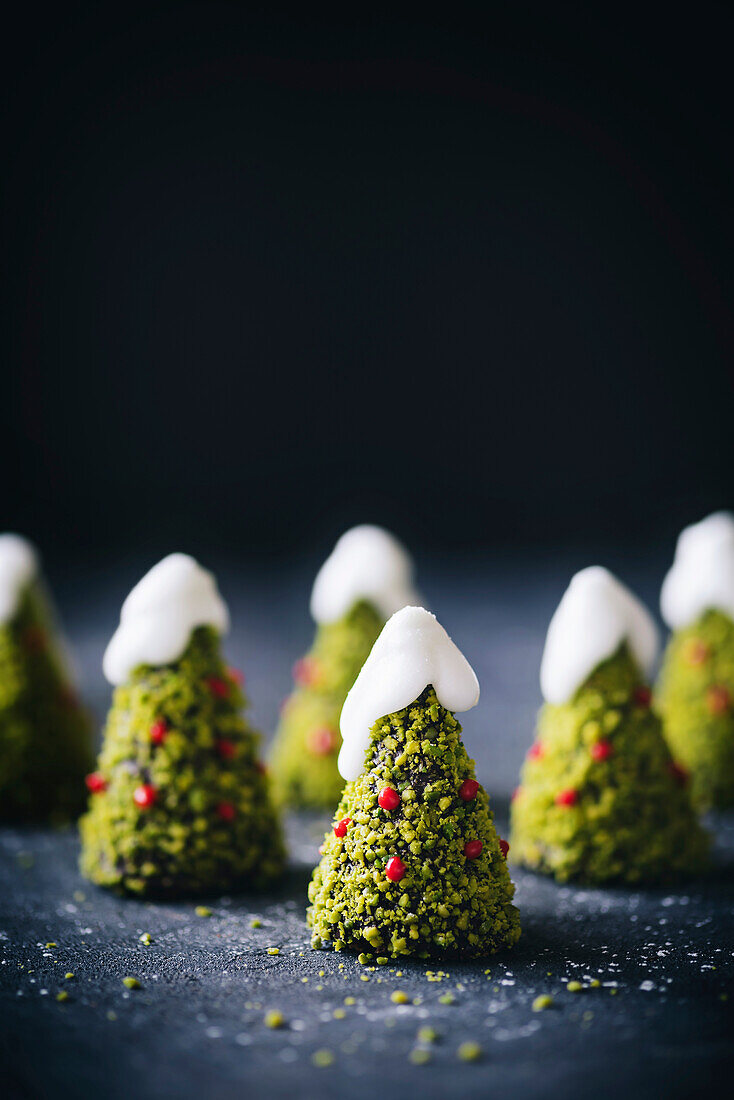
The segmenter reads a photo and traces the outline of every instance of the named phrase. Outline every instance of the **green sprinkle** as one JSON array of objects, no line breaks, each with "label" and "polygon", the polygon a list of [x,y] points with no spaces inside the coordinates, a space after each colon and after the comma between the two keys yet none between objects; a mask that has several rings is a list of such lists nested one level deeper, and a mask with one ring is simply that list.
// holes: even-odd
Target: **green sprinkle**
[{"label": "green sprinkle", "polygon": [[399,990],[395,990],[391,995],[391,1001],[396,1004],[405,1004],[409,1002],[409,998],[405,992]]},{"label": "green sprinkle", "polygon": [[145,931],[139,938],[139,942],[146,946],[150,946],[153,942],[151,934]]},{"label": "green sprinkle", "polygon": [[433,1028],[429,1026],[422,1026],[417,1033],[417,1038],[420,1043],[433,1043],[437,1041],[438,1037],[438,1032]]},{"label": "green sprinkle", "polygon": [[200,917],[205,918],[211,917],[213,913],[212,909],[206,906],[202,905],[197,905],[194,910],[196,915]]},{"label": "green sprinkle", "polygon": [[482,1056],[482,1048],[477,1042],[468,1041],[461,1044],[457,1051],[457,1057],[461,1060],[467,1062],[477,1061]]},{"label": "green sprinkle", "polygon": [[432,1055],[430,1051],[422,1048],[413,1048],[409,1054],[409,1061],[415,1065],[424,1065],[429,1063],[432,1059]]},{"label": "green sprinkle", "polygon": [[576,993],[582,991],[583,987],[582,983],[576,980],[572,980],[567,983],[566,988],[568,992]]},{"label": "green sprinkle", "polygon": [[319,1068],[325,1068],[333,1064],[334,1060],[334,1054],[329,1050],[325,1049],[321,1049],[314,1052],[311,1058],[313,1065]]},{"label": "green sprinkle", "polygon": [[69,994],[65,991],[61,991],[56,994],[56,1002],[65,1002],[69,1000]]},{"label": "green sprinkle", "polygon": [[532,1003],[532,1009],[534,1012],[538,1012],[553,1006],[554,1000],[552,996],[547,994],[536,996]]},{"label": "green sprinkle", "polygon": [[452,993],[445,993],[439,997],[439,1003],[443,1005],[451,1005],[455,1003],[455,999]]},{"label": "green sprinkle", "polygon": [[253,918],[250,922],[250,927],[254,929],[261,928],[262,926],[262,920],[259,918]]},{"label": "green sprinkle", "polygon": [[66,980],[70,980],[74,978],[75,976],[73,972],[66,972],[65,974],[65,978]]},{"label": "green sprinkle", "polygon": [[283,1027],[285,1023],[285,1018],[280,1010],[270,1010],[265,1014],[264,1021],[265,1026],[272,1029],[277,1029]]},{"label": "green sprinkle", "polygon": [[273,956],[278,956],[281,950],[277,947],[272,946],[267,948],[267,954]]},{"label": "green sprinkle", "polygon": [[122,980],[123,985],[130,990],[138,990],[142,988],[141,984],[137,978],[133,977],[124,977]]}]

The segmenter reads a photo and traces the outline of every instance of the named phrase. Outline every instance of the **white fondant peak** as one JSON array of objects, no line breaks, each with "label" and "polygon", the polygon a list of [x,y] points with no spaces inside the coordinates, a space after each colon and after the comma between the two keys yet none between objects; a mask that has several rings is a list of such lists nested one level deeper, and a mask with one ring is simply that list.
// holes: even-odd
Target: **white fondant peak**
[{"label": "white fondant peak", "polygon": [[360,600],[365,600],[373,605],[386,619],[396,611],[417,600],[413,584],[413,563],[405,548],[390,532],[376,525],[360,525],[349,530],[340,537],[330,555],[319,570],[313,586],[310,608],[312,616],[317,623],[331,623],[342,617]]},{"label": "white fondant peak", "polygon": [[13,617],[18,608],[22,592],[38,574],[38,558],[34,548],[26,539],[16,534],[6,533],[0,535],[0,623],[6,623]]},{"label": "white fondant peak", "polygon": [[356,779],[362,772],[371,728],[378,719],[409,706],[431,683],[442,706],[453,712],[470,710],[479,700],[479,686],[475,673],[464,656],[432,614],[421,607],[407,606],[393,614],[384,627],[345,701],[340,721],[343,742],[338,761],[339,770],[346,780]]},{"label": "white fondant peak", "polygon": [[222,634],[229,630],[228,610],[218,591],[214,576],[204,569],[188,554],[174,553],[163,559],[148,572],[131,591],[122,606],[119,625],[104,654],[103,669],[106,677],[114,686],[123,683],[137,666],[143,665],[160,666],[176,661],[184,652],[194,629],[200,626],[210,626]]},{"label": "white fondant peak", "polygon": [[673,564],[665,578],[661,592],[661,613],[668,626],[675,630],[690,625],[706,611],[714,609],[724,612],[734,619],[734,514],[720,510],[697,523],[686,527],[679,536]]},{"label": "white fondant peak", "polygon": [[599,664],[613,655],[625,640],[644,675],[650,675],[658,650],[658,631],[647,609],[614,575],[601,566],[591,566],[577,573],[573,578],[550,622],[541,665],[540,678],[542,694],[547,702],[558,704],[567,702]]}]

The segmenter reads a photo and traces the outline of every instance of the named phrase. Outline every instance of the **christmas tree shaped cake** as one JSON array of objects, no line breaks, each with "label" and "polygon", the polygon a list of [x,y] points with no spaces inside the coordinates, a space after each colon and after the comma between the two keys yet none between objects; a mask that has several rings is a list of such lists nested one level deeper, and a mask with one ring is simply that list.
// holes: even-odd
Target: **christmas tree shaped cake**
[{"label": "christmas tree shaped cake", "polygon": [[407,606],[389,619],[347,698],[341,717],[342,746],[338,766],[347,783],[310,886],[308,918],[314,947],[333,947],[388,957],[414,956],[422,958],[481,957],[514,944],[521,935],[518,914],[512,903],[514,889],[506,865],[507,846],[497,837],[486,794],[474,777],[474,767],[465,750],[454,712],[470,709],[478,702],[479,688],[472,668],[433,616],[422,608]]},{"label": "christmas tree shaped cake", "polygon": [[66,820],[80,813],[84,800],[84,777],[92,757],[90,718],[78,703],[49,599],[40,576],[36,552],[27,541],[14,534],[0,535],[0,818],[7,821]]},{"label": "christmas tree shaped cake", "polygon": [[684,530],[679,537],[674,563],[662,585],[661,613],[673,632],[666,651],[654,702],[663,719],[665,733],[675,758],[690,774],[692,799],[699,809],[734,806],[734,515],[719,512]]},{"label": "christmas tree shaped cake", "polygon": [[224,666],[219,637],[228,629],[228,611],[218,592],[214,578],[187,555],[172,554],[149,571],[128,596],[122,609],[120,624],[105,653],[103,671],[115,690],[96,772],[86,778],[90,793],[89,809],[81,822],[83,874],[98,884],[143,895],[166,896],[224,889],[243,882],[258,884],[280,873],[284,859],[281,832],[270,801],[267,777],[257,757],[257,737],[240,713],[245,702],[238,674]]},{"label": "christmas tree shaped cake", "polygon": [[407,552],[389,532],[369,524],[351,529],[342,536],[316,577],[311,598],[311,613],[318,627],[311,651],[295,664],[296,689],[285,703],[271,754],[271,769],[276,797],[282,804],[303,808],[333,808],[341,795],[342,783],[336,763],[340,745],[339,718],[344,701],[384,624],[393,612],[417,600],[412,585],[413,566]]},{"label": "christmas tree shaped cake", "polygon": [[540,713],[536,742],[529,751],[512,805],[511,852],[516,861],[564,880],[575,879],[591,883],[613,880],[632,882],[661,880],[700,869],[707,851],[707,840],[694,815],[683,776],[670,755],[658,718],[650,708],[650,691],[644,680],[656,657],[657,630],[645,608],[607,570],[593,566],[575,575],[550,623],[541,669],[541,687],[546,702]]}]

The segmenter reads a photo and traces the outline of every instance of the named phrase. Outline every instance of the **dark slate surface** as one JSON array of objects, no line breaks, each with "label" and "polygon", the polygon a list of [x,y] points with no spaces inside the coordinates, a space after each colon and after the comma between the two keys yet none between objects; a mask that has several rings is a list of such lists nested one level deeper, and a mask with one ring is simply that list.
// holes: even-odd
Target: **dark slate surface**
[{"label": "dark slate surface", "polygon": [[[515,871],[524,935],[516,951],[481,965],[447,964],[442,981],[429,981],[426,964],[405,963],[369,971],[347,956],[310,951],[304,919],[304,893],[324,823],[305,818],[290,820],[291,873],[276,895],[207,899],[213,915],[197,916],[194,903],[152,904],[117,899],[82,882],[76,871],[77,842],[73,832],[0,830],[0,1097],[240,1097],[244,1096],[403,1097],[419,1089],[431,1096],[604,1097],[691,1096],[708,1087],[728,1088],[734,1065],[731,988],[734,969],[734,818],[712,821],[717,838],[716,866],[710,878],[667,890],[579,890]],[[507,805],[539,702],[537,671],[546,623],[571,570],[589,562],[581,555],[510,566],[475,562],[440,563],[420,573],[426,597],[477,668],[484,693],[479,708],[465,716],[465,736],[504,829]],[[225,565],[220,574],[235,617],[227,655],[246,671],[255,721],[270,730],[289,682],[290,662],[308,642],[308,568],[283,575],[277,569],[244,579]],[[84,576],[52,576],[79,661],[81,686],[101,717],[109,697],[98,664],[122,599],[141,567],[122,563]],[[653,601],[660,567],[620,557],[609,562]],[[429,1024],[440,1034],[427,1065],[411,1064],[418,1028]],[[479,1062],[459,1062],[456,1048],[468,1039],[482,1045]],[[271,1031],[262,1023],[267,1009],[282,1010],[287,1026]],[[554,1007],[535,1014],[530,1005],[539,992],[553,995]],[[136,976],[143,988],[129,992],[121,982]],[[389,995],[405,991],[410,1003],[397,1006]],[[330,1066],[313,1065],[318,1052],[328,1051]],[[573,978],[587,987],[580,994],[566,991]],[[149,947],[138,940],[147,931],[153,939]],[[438,1000],[450,991],[454,1004]]]}]

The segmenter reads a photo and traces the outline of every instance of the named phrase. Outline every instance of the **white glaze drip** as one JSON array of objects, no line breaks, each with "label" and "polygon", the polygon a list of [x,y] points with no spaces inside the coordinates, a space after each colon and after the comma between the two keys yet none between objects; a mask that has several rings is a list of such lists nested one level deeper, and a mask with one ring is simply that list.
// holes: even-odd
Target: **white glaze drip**
[{"label": "white glaze drip", "polygon": [[720,610],[734,619],[734,514],[722,511],[710,515],[699,523],[686,527],[679,536],[673,565],[666,576],[661,591],[661,614],[670,628],[676,630],[692,624],[707,610]]},{"label": "white glaze drip", "polygon": [[38,576],[38,558],[34,547],[26,540],[17,534],[8,533],[0,535],[0,623],[5,623],[12,619],[18,609],[21,596],[24,590]]},{"label": "white glaze drip", "polygon": [[341,536],[330,555],[319,570],[313,586],[310,609],[316,623],[331,623],[347,614],[358,601],[364,600],[370,603],[387,619],[397,610],[418,600],[413,585],[413,564],[406,550],[396,538],[383,528],[372,525],[361,525],[351,529]]}]

